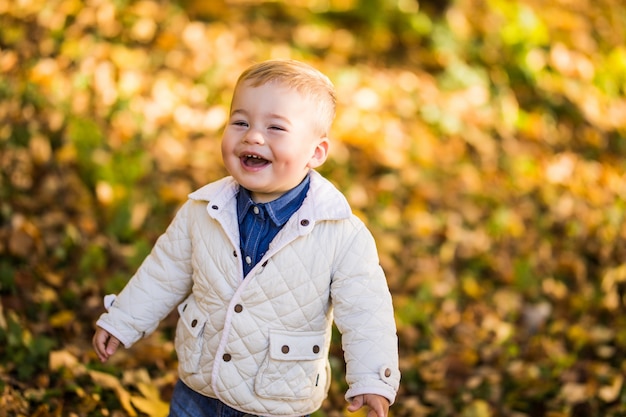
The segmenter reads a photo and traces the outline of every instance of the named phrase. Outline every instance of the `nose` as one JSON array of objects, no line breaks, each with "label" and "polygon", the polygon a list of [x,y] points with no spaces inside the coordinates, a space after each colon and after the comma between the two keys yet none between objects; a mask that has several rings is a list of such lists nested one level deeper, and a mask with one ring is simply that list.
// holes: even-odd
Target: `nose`
[{"label": "nose", "polygon": [[264,142],[264,138],[261,132],[256,129],[250,127],[243,138],[245,143],[252,144],[263,144]]}]

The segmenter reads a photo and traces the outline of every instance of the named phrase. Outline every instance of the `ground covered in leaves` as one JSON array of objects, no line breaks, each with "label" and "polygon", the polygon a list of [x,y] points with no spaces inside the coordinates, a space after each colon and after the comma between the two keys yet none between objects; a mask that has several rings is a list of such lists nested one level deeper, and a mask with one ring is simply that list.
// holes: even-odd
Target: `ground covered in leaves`
[{"label": "ground covered in leaves", "polygon": [[[0,416],[164,416],[176,376],[172,332],[176,317],[170,316],[156,333],[102,366],[89,346],[95,320],[102,311],[102,296],[123,286],[190,191],[225,174],[219,158],[219,140],[236,76],[250,63],[272,57],[290,57],[308,61],[329,75],[338,88],[339,104],[330,161],[320,170],[339,186],[374,233],[394,298],[400,340],[402,385],[392,416],[539,417],[626,415],[626,304],[626,164],[626,8],[620,0],[458,0],[454,1],[300,0],[291,2],[164,0],[0,0]],[[335,380],[320,416],[346,416],[341,350],[335,339],[332,358]]]}]

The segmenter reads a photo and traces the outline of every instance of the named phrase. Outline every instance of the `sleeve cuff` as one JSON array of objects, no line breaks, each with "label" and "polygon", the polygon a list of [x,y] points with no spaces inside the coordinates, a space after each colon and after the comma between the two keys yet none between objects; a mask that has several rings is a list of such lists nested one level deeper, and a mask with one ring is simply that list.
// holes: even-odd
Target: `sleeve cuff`
[{"label": "sleeve cuff", "polygon": [[346,393],[345,397],[346,401],[351,402],[353,398],[359,395],[372,394],[380,395],[388,400],[391,406],[395,402],[396,394],[397,393],[390,388],[378,387],[369,386],[371,387],[364,386],[362,387],[354,388],[350,388]]},{"label": "sleeve cuff", "polygon": [[97,326],[100,327],[119,340],[123,344],[125,348],[128,348],[134,343],[121,335],[113,326],[104,319],[103,318],[104,314],[96,323]]}]

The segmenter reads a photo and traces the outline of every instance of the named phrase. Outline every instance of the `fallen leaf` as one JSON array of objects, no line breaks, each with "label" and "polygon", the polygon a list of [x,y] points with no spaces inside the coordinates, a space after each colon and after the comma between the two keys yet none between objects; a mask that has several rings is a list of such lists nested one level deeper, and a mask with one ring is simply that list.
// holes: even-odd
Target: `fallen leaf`
[{"label": "fallen leaf", "polygon": [[89,370],[88,373],[96,384],[96,385],[113,390],[116,394],[124,410],[132,417],[138,416],[136,410],[133,408],[130,394],[122,385],[120,381],[117,377],[106,373],[93,370]]}]

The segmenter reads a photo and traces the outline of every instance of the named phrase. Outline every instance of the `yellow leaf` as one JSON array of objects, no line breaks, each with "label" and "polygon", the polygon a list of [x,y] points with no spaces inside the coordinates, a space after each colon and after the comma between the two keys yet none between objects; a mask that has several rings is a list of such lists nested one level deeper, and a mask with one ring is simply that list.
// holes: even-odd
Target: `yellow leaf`
[{"label": "yellow leaf", "polygon": [[368,408],[365,406],[360,409],[354,412],[351,412],[346,409],[344,409],[343,415],[347,417],[347,416],[354,417],[367,417]]},{"label": "yellow leaf", "polygon": [[139,390],[146,398],[151,399],[156,399],[160,400],[160,397],[159,392],[156,386],[152,384],[139,382],[137,385],[137,387]]},{"label": "yellow leaf", "polygon": [[169,412],[169,403],[164,402],[157,398],[146,398],[138,396],[131,396],[131,400],[133,405],[140,411],[152,417],[167,417]]},{"label": "yellow leaf", "polygon": [[75,313],[70,310],[63,310],[50,317],[50,325],[55,328],[63,327],[75,320]]},{"label": "yellow leaf", "polygon": [[566,403],[570,404],[574,404],[581,403],[588,400],[589,396],[588,390],[585,384],[571,382],[565,384],[561,387],[560,396],[564,399]]},{"label": "yellow leaf", "polygon": [[131,403],[131,395],[122,385],[118,378],[112,375],[97,371],[91,370],[90,369],[89,374],[95,383],[100,386],[105,388],[112,389],[116,394],[122,406],[129,416],[136,417],[137,413]]},{"label": "yellow leaf", "polygon": [[85,366],[79,362],[77,358],[73,354],[66,350],[59,350],[50,352],[49,359],[49,368],[54,371],[64,367],[73,371],[74,375],[82,375],[85,371]]},{"label": "yellow leaf", "polygon": [[134,395],[130,398],[134,407],[140,411],[152,417],[167,417],[169,410],[169,404],[165,402],[161,399],[158,387],[152,382],[148,373],[145,369],[141,369],[134,371],[128,371],[124,373],[124,381],[137,387],[142,396]]},{"label": "yellow leaf", "polygon": [[467,275],[463,277],[461,282],[463,290],[469,296],[474,298],[478,298],[482,296],[484,289],[478,282],[475,277]]},{"label": "yellow leaf", "polygon": [[615,401],[618,397],[622,389],[623,385],[624,379],[622,375],[617,375],[613,378],[613,382],[609,385],[602,386],[598,391],[598,397],[606,402],[611,402]]},{"label": "yellow leaf", "polygon": [[470,404],[466,407],[464,409],[462,413],[462,417],[490,417],[492,414],[490,410],[489,404],[483,400],[477,399]]}]

